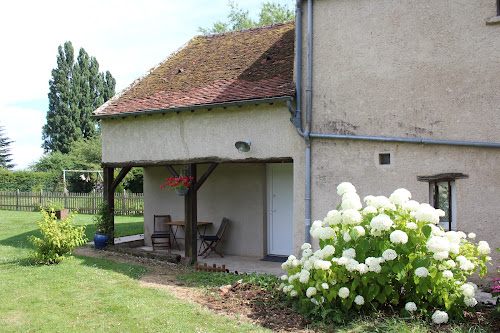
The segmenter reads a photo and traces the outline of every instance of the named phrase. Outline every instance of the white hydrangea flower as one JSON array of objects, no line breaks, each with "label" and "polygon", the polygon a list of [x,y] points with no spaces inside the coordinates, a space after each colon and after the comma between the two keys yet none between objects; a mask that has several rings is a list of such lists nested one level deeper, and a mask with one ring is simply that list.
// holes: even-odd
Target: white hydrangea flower
[{"label": "white hydrangea flower", "polygon": [[342,254],[343,257],[348,257],[346,258],[354,259],[356,256],[356,252],[354,248],[351,248],[344,250]]},{"label": "white hydrangea flower", "polygon": [[443,277],[448,278],[452,278],[454,276],[452,272],[453,271],[448,270],[444,270],[442,274]]},{"label": "white hydrangea flower", "polygon": [[465,271],[473,270],[475,267],[475,266],[470,260],[466,259],[461,261],[460,262],[460,269],[464,270]]},{"label": "white hydrangea flower", "polygon": [[445,251],[440,251],[442,252],[438,252],[434,253],[433,258],[437,260],[444,260],[448,258],[449,256],[449,252]]},{"label": "white hydrangea flower", "polygon": [[407,302],[405,306],[405,308],[409,313],[413,312],[417,310],[417,307],[415,303],[413,302]]},{"label": "white hydrangea flower", "polygon": [[464,284],[460,287],[465,298],[466,297],[473,297],[475,295],[475,291],[473,286],[469,284]]},{"label": "white hydrangea flower", "polygon": [[333,210],[329,211],[325,219],[325,221],[327,221],[330,226],[336,225],[340,223],[341,223],[341,212],[340,212],[336,210]]},{"label": "white hydrangea flower", "polygon": [[426,246],[428,250],[434,253],[442,252],[446,252],[450,251],[450,242],[448,238],[439,236],[432,236],[427,243]]},{"label": "white hydrangea flower", "polygon": [[311,249],[312,247],[310,243],[305,243],[301,246],[301,250],[303,251],[307,249]]},{"label": "white hydrangea flower", "polygon": [[302,253],[303,258],[308,258],[313,255],[313,253],[312,249],[304,249]]},{"label": "white hydrangea flower", "polygon": [[288,281],[288,277],[289,279],[288,275],[284,274],[286,275],[282,275],[280,279],[283,281],[286,281],[284,280]]},{"label": "white hydrangea flower", "polygon": [[460,239],[465,239],[467,237],[465,233],[461,231],[457,231],[457,233]]},{"label": "white hydrangea flower", "polygon": [[337,191],[338,195],[342,196],[346,193],[353,192],[355,193],[356,191],[355,187],[350,183],[348,182],[343,182],[337,186]]},{"label": "white hydrangea flower", "polygon": [[476,234],[471,232],[471,233],[468,234],[468,238],[473,239],[477,238],[476,237]]},{"label": "white hydrangea flower", "polygon": [[390,203],[380,208],[384,211],[396,211],[397,209],[397,208],[394,204]]},{"label": "white hydrangea flower", "polygon": [[361,236],[365,236],[366,232],[364,228],[361,226],[356,226],[352,229],[354,229],[358,232],[358,236],[361,237]]},{"label": "white hydrangea flower", "polygon": [[450,246],[450,252],[455,254],[459,254],[460,252],[460,244],[455,243],[451,243]]},{"label": "white hydrangea flower", "polygon": [[319,304],[319,303],[315,298],[311,298],[310,301],[314,304],[318,306]]},{"label": "white hydrangea flower", "polygon": [[420,267],[415,270],[415,275],[419,277],[427,277],[429,274],[429,272],[427,268],[425,267]]},{"label": "white hydrangea flower", "polygon": [[438,310],[436,310],[432,316],[431,318],[432,318],[433,323],[437,324],[446,323],[448,320],[448,315],[446,312]]},{"label": "white hydrangea flower", "polygon": [[485,255],[485,254],[489,254],[491,251],[491,250],[488,243],[485,241],[480,241],[478,244],[478,245],[477,249],[479,253]]},{"label": "white hydrangea flower", "polygon": [[415,230],[419,227],[418,226],[416,223],[412,222],[408,222],[406,226],[406,227],[411,230]]},{"label": "white hydrangea flower", "polygon": [[439,222],[440,212],[439,212],[433,207],[428,204],[423,203],[425,204],[421,204],[415,213],[415,219],[419,221],[429,222],[434,224],[438,224]]},{"label": "white hydrangea flower", "polygon": [[445,264],[450,268],[455,268],[456,266],[456,264],[454,260],[450,259],[445,262]]},{"label": "white hydrangea flower", "polygon": [[380,214],[374,217],[373,217],[370,223],[371,228],[376,230],[385,231],[390,230],[393,224],[393,222],[389,216],[385,214]]},{"label": "white hydrangea flower", "polygon": [[353,192],[348,192],[343,195],[342,200],[341,206],[344,211],[349,209],[353,209],[358,210],[362,208],[362,206],[359,195],[357,193]]},{"label": "white hydrangea flower", "polygon": [[298,294],[299,293],[295,290],[291,290],[289,295],[292,297],[296,297]]},{"label": "white hydrangea flower", "polygon": [[364,298],[363,296],[359,295],[357,295],[354,300],[354,302],[358,305],[363,305],[365,303]]},{"label": "white hydrangea flower", "polygon": [[304,284],[308,283],[310,276],[310,272],[307,270],[304,269],[300,272],[299,281]]},{"label": "white hydrangea flower", "polygon": [[300,276],[300,272],[297,273],[292,275],[288,278],[288,283],[292,284],[294,280],[298,279]]},{"label": "white hydrangea flower", "polygon": [[357,267],[359,263],[359,262],[354,259],[349,259],[348,263],[345,265],[346,269],[350,272],[353,272]]},{"label": "white hydrangea flower", "polygon": [[373,206],[377,208],[377,209],[385,207],[391,204],[391,203],[387,197],[383,196],[370,196],[372,195],[365,197],[364,200],[366,202],[367,206]]},{"label": "white hydrangea flower", "polygon": [[408,241],[408,236],[404,231],[400,230],[394,230],[390,235],[390,240],[392,243],[399,244],[406,244]]},{"label": "white hydrangea flower", "polygon": [[323,251],[324,255],[324,257],[327,257],[333,255],[335,252],[335,247],[331,245],[328,245],[324,247],[322,251]]},{"label": "white hydrangea flower", "polygon": [[398,205],[402,205],[407,202],[408,202],[411,197],[411,193],[406,189],[402,188],[396,190],[390,195],[389,199],[393,204]]},{"label": "white hydrangea flower", "polygon": [[356,270],[361,274],[364,274],[368,272],[370,267],[365,264],[361,263],[356,266]]},{"label": "white hydrangea flower", "polygon": [[283,292],[288,293],[293,289],[293,285],[288,285],[283,287]]},{"label": "white hydrangea flower", "polygon": [[363,218],[359,211],[355,209],[347,209],[342,212],[342,216],[341,218],[342,224],[355,225],[361,223]]},{"label": "white hydrangea flower", "polygon": [[334,238],[335,236],[335,231],[330,227],[326,227],[319,229],[317,237],[319,239],[325,240],[326,239]]},{"label": "white hydrangea flower", "polygon": [[349,242],[351,240],[351,236],[350,236],[348,231],[344,233],[343,238],[345,242]]},{"label": "white hydrangea flower", "polygon": [[314,266],[316,269],[323,270],[327,270],[331,268],[332,262],[331,261],[319,260],[315,262]]},{"label": "white hydrangea flower", "polygon": [[324,282],[326,283],[322,283],[321,286],[323,290],[325,290],[329,289],[329,287],[328,283]]},{"label": "white hydrangea flower", "polygon": [[376,273],[380,273],[382,268],[381,265],[377,264],[374,264],[369,266],[369,270]]},{"label": "white hydrangea flower", "polygon": [[375,214],[378,212],[377,208],[373,206],[369,206],[365,207],[362,211],[362,215]]},{"label": "white hydrangea flower", "polygon": [[344,299],[348,297],[350,293],[350,291],[347,287],[344,287],[340,288],[338,293],[339,297],[344,298]]},{"label": "white hydrangea flower", "polygon": [[338,259],[338,262],[337,260],[338,265],[342,265],[344,266],[349,262],[350,258],[344,257],[342,257]]},{"label": "white hydrangea flower", "polygon": [[428,224],[429,227],[431,227],[431,234],[435,236],[445,237],[445,233],[443,229],[439,226],[437,226],[433,224]]},{"label": "white hydrangea flower", "polygon": [[402,207],[405,211],[412,212],[416,212],[420,206],[420,203],[414,200],[412,200],[405,202],[402,206]]},{"label": "white hydrangea flower", "polygon": [[397,258],[397,252],[395,250],[391,249],[387,249],[382,253],[382,257],[387,261],[393,260]]},{"label": "white hydrangea flower", "polygon": [[309,287],[306,291],[306,295],[309,299],[310,298],[315,295],[316,295],[317,291],[318,290],[314,287]]},{"label": "white hydrangea flower", "polygon": [[375,237],[378,237],[382,235],[382,231],[377,229],[371,229],[370,234]]},{"label": "white hydrangea flower", "polygon": [[460,235],[458,232],[454,231],[448,231],[445,233],[445,237],[448,238],[448,239],[450,243],[454,243],[459,244],[460,242]]},{"label": "white hydrangea flower", "polygon": [[476,299],[473,297],[464,297],[464,302],[466,306],[470,307],[474,307],[478,303]]}]

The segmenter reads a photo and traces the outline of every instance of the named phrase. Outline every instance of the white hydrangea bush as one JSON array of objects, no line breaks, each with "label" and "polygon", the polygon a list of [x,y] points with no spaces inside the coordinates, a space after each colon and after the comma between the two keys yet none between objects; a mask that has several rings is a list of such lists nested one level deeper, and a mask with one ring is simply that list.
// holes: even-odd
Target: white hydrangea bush
[{"label": "white hydrangea bush", "polygon": [[483,241],[475,242],[475,234],[452,231],[445,232],[438,224],[444,212],[429,205],[411,200],[411,193],[405,189],[398,189],[388,197],[380,196],[368,196],[363,199],[366,204],[364,208],[354,186],[348,182],[338,185],[337,192],[343,199],[338,208],[329,212],[324,219],[313,222],[310,232],[312,237],[319,240],[320,249],[313,251],[312,246],[306,242],[302,247],[302,257],[299,259],[292,255],[282,266],[285,273],[282,277],[281,289],[290,297],[300,299],[304,311],[341,308],[347,310],[352,309],[375,308],[388,305],[400,308],[405,315],[421,314],[431,317],[435,323],[445,323],[449,317],[461,317],[465,307],[474,307],[477,302],[474,298],[478,286],[466,281],[467,277],[477,271],[482,278],[487,272],[486,265],[490,249],[488,243]]}]

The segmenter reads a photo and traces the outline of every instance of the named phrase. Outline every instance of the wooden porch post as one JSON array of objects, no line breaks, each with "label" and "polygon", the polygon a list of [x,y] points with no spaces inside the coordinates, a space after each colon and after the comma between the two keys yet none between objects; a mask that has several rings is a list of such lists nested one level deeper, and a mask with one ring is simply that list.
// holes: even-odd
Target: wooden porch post
[{"label": "wooden porch post", "polygon": [[114,179],[114,168],[108,167],[104,167],[103,174],[103,197],[104,201],[108,203],[110,211],[111,211],[113,219],[112,228],[112,236],[108,243],[114,244],[114,220],[115,212],[114,207],[114,193],[116,188],[119,184],[124,178],[131,169],[131,167],[126,167],[122,168],[118,175],[116,179]]},{"label": "wooden porch post", "polygon": [[[104,167],[103,174],[103,196],[104,202],[107,202],[113,217],[113,222],[112,226],[113,234],[114,235],[114,190],[112,186],[114,178],[114,168]],[[114,237],[112,237],[109,241],[110,244],[114,244]]]},{"label": "wooden porch post", "polygon": [[189,164],[187,167],[187,173],[186,171],[188,177],[193,177],[194,180],[191,182],[188,193],[185,197],[185,257],[190,259],[190,263],[193,265],[197,260],[197,191],[195,188],[197,176],[196,171],[196,164]]}]

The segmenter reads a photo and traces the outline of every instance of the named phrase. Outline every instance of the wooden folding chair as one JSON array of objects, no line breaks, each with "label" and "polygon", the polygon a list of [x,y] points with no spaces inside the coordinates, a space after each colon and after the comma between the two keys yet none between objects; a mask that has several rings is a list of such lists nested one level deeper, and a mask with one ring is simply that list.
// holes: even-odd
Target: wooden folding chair
[{"label": "wooden folding chair", "polygon": [[167,248],[169,253],[171,250],[170,230],[169,226],[165,225],[166,222],[171,222],[171,215],[154,215],[154,230],[151,236],[153,251],[155,251],[155,247],[160,247]]},{"label": "wooden folding chair", "polygon": [[216,248],[222,239],[223,236],[226,228],[229,221],[227,218],[223,218],[222,222],[216,235],[214,236],[209,236],[201,235],[200,238],[205,248],[199,255],[201,256],[201,255],[205,254],[204,258],[207,258],[212,252],[216,253],[222,257],[225,257],[219,252],[218,252]]}]

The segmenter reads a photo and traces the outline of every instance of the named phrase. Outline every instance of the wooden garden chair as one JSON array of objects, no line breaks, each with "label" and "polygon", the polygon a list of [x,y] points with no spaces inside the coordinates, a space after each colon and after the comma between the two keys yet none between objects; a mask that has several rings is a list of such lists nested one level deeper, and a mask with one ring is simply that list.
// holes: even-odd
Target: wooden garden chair
[{"label": "wooden garden chair", "polygon": [[216,253],[222,257],[224,257],[217,249],[218,244],[220,243],[225,232],[225,230],[229,221],[227,218],[223,218],[222,222],[216,235],[212,236],[201,235],[200,238],[202,242],[203,243],[199,246],[204,245],[205,249],[199,254],[200,256],[205,254],[204,258],[207,258],[212,252]]},{"label": "wooden garden chair", "polygon": [[171,222],[171,215],[154,215],[154,230],[151,236],[153,250],[154,252],[156,247],[167,248],[169,253],[171,251],[171,247],[170,230],[169,226],[164,223]]}]

